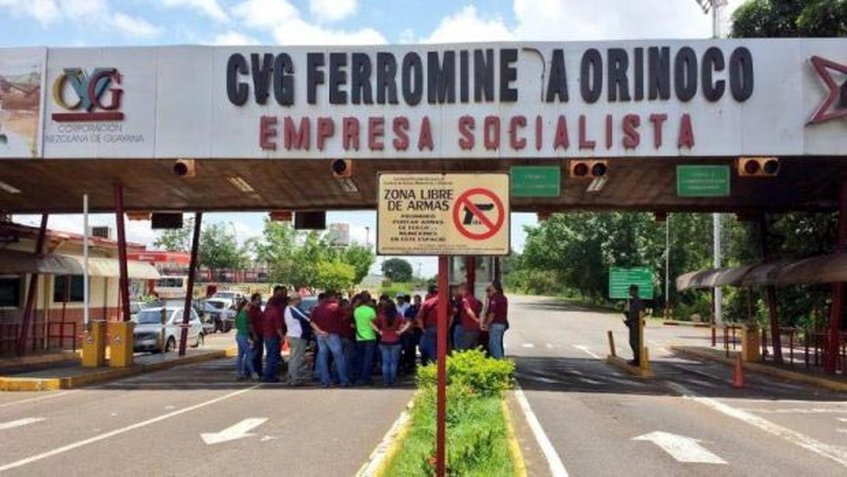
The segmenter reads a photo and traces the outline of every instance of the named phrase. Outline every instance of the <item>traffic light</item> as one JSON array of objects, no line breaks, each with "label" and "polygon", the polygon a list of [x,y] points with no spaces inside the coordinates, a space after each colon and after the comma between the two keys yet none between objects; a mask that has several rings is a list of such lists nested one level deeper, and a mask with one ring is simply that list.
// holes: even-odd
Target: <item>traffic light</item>
[{"label": "traffic light", "polygon": [[332,161],[331,166],[332,174],[336,179],[347,178],[351,177],[353,173],[353,161],[349,159],[337,159]]},{"label": "traffic light", "polygon": [[570,177],[580,179],[596,179],[605,176],[608,168],[606,160],[571,160],[569,163],[569,173]]},{"label": "traffic light", "polygon": [[737,165],[738,175],[741,177],[773,177],[777,176],[780,170],[780,163],[778,158],[774,157],[742,157],[738,159]]}]

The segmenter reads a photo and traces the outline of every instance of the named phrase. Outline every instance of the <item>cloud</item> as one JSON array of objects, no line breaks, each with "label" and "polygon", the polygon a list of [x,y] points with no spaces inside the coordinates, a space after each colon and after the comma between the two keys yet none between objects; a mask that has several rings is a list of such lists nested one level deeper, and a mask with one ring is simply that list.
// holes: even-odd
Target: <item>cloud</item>
[{"label": "cloud", "polygon": [[508,29],[501,17],[485,18],[481,17],[475,6],[469,5],[457,12],[442,19],[436,28],[428,37],[419,40],[423,43],[443,43],[477,41],[506,41],[515,39],[515,34]]},{"label": "cloud", "polygon": [[131,37],[148,38],[157,36],[161,33],[161,29],[142,18],[136,17],[132,17],[123,13],[115,13],[112,17],[115,26],[126,35]]},{"label": "cloud", "polygon": [[357,8],[357,0],[310,0],[309,5],[311,15],[322,22],[337,22],[354,14]]},{"label": "cloud", "polygon": [[269,32],[277,43],[287,45],[323,45],[336,44],[347,45],[380,44],[386,43],[385,37],[379,32],[372,28],[364,28],[353,30],[341,30],[324,27],[304,20],[301,15],[299,10],[286,0],[247,0],[233,7],[233,13],[246,26],[260,31]]},{"label": "cloud", "polygon": [[218,0],[162,0],[163,6],[170,8],[182,8],[193,9],[198,11],[213,19],[221,22],[225,21],[229,18]]},{"label": "cloud", "polygon": [[260,41],[254,38],[235,31],[230,31],[216,35],[210,44],[217,45],[229,46],[248,45],[255,45],[260,44]]},{"label": "cloud", "polygon": [[59,17],[60,13],[59,7],[54,0],[0,0],[0,7],[8,9],[12,16],[16,18],[27,16],[31,17],[37,21],[43,26],[48,25],[53,22]]}]

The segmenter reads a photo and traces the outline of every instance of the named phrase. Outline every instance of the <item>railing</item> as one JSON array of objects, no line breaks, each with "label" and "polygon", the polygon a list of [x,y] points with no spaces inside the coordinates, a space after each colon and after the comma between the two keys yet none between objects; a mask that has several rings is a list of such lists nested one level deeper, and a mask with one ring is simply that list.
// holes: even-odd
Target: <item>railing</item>
[{"label": "railing", "polygon": [[[78,338],[77,331],[77,322],[54,322],[48,324],[48,347],[52,344],[53,340],[58,340],[58,345],[59,349],[65,349],[65,340],[70,339],[71,348],[75,352],[77,348],[77,342]],[[70,333],[65,333],[70,327]],[[53,331],[58,328],[58,333]]]},{"label": "railing", "polygon": [[[72,350],[76,351],[79,339],[78,332],[78,323],[72,322],[48,322],[46,339],[43,333],[43,322],[35,322],[31,323],[31,329],[26,338],[26,348],[34,352],[43,349],[47,339],[47,349],[66,349],[66,345],[70,346]],[[0,355],[16,354],[18,340],[21,329],[21,323],[5,323],[0,325]]]},{"label": "railing", "polygon": [[16,323],[5,323],[0,325],[0,354],[14,353],[16,352],[17,342],[20,331],[20,324]]},{"label": "railing", "polygon": [[[783,358],[783,364],[794,366],[801,365],[807,368],[822,367],[828,340],[828,330],[821,330],[792,327],[780,328],[780,348]],[[721,327],[713,326],[712,331],[713,337],[712,346],[716,347],[720,344],[729,357],[730,350],[736,350],[740,342],[739,330],[743,329],[741,325],[728,324]],[[836,373],[847,374],[847,333],[843,332],[839,334],[838,355],[836,359]],[[761,328],[761,353],[764,360],[772,359],[773,344],[769,344],[772,338],[769,328]],[[723,339],[721,344],[716,338],[718,328],[722,328]]]}]

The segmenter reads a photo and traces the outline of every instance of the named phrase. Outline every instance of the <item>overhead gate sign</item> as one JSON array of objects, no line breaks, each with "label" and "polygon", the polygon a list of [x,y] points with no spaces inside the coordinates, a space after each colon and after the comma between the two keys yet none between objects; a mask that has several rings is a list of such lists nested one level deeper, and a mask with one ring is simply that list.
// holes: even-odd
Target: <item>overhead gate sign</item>
[{"label": "overhead gate sign", "polygon": [[379,175],[379,191],[377,245],[377,253],[381,255],[507,255],[510,249],[509,192],[509,177],[508,173],[407,174],[385,173]]}]

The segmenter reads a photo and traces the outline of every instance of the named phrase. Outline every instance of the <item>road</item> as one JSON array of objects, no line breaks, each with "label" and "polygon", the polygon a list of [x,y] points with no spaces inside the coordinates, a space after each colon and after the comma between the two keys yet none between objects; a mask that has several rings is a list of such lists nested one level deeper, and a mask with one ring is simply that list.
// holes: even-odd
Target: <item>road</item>
[{"label": "road", "polygon": [[[220,360],[117,381],[107,385],[70,391],[32,394],[0,393],[0,475],[54,476],[60,468],[61,475],[298,475],[351,476],[360,468],[411,398],[414,389],[351,389],[287,388],[281,385],[257,385],[234,382],[233,360]],[[241,438],[238,429],[220,433],[245,421],[247,436]],[[235,440],[214,442],[228,437]]]},{"label": "road", "polygon": [[[847,475],[847,395],[747,373],[745,389],[731,388],[731,370],[723,365],[680,359],[666,350],[670,344],[708,343],[707,330],[669,327],[652,324],[645,331],[656,377],[648,380],[634,377],[602,361],[609,349],[605,330],[615,330],[618,354],[630,358],[622,316],[567,305],[552,299],[513,297],[510,304],[512,326],[506,337],[507,353],[516,359],[520,386],[548,441],[567,473],[574,476],[665,475]],[[547,471],[545,464],[532,469]]]},{"label": "road", "polygon": [[[744,390],[730,387],[731,372],[727,366],[681,359],[666,350],[671,343],[708,343],[705,330],[650,325],[647,330],[656,378],[647,380],[632,377],[603,362],[607,353],[606,330],[615,330],[620,355],[629,357],[620,316],[564,305],[552,299],[511,297],[511,327],[506,342],[507,353],[517,360],[519,383],[544,439],[549,440],[548,454],[573,476],[636,475],[847,475],[847,399],[845,395],[747,373]],[[359,469],[412,397],[413,389],[290,389],[277,385],[257,385],[234,382],[233,360],[219,360],[116,381],[106,385],[70,391],[34,393],[0,393],[0,475],[72,475],[235,475],[352,476]],[[540,450],[529,454],[532,475],[551,474]],[[206,346],[230,346],[232,335],[211,337]],[[516,415],[519,429],[534,442],[528,426]]]}]

